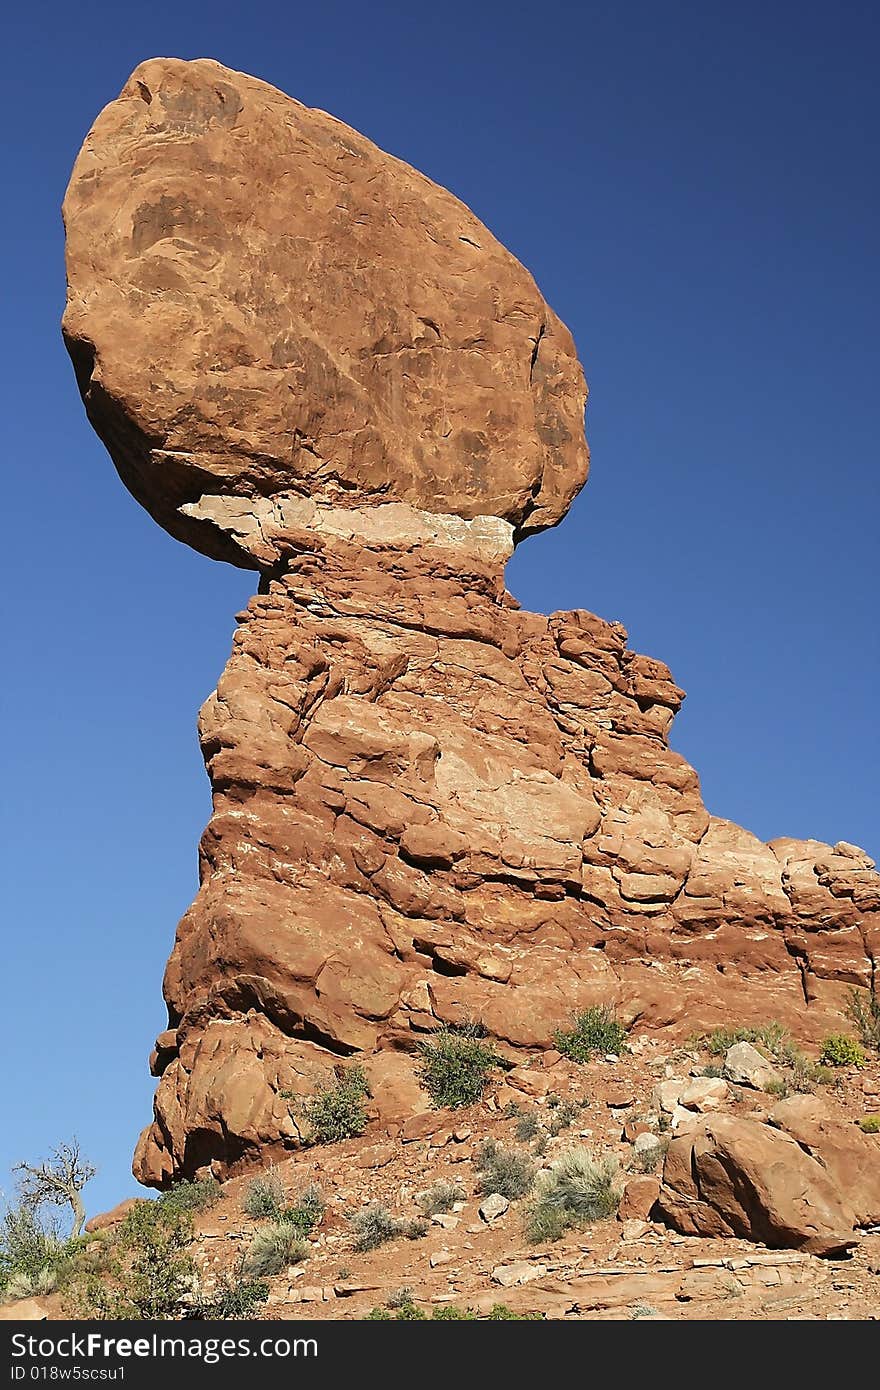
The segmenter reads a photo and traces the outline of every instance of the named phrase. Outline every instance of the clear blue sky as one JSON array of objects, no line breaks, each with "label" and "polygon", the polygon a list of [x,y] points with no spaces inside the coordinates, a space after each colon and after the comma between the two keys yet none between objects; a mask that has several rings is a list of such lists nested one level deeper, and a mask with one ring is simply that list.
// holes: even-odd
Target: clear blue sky
[{"label": "clear blue sky", "polygon": [[575,335],[591,387],[592,479],[561,529],[525,544],[508,571],[511,590],[535,610],[582,606],[624,623],[637,650],[666,659],[689,695],[673,741],[700,769],[708,806],[768,838],[784,833],[856,841],[878,855],[877,421],[880,206],[876,166],[880,9],[873,3],[627,3],[458,3],[265,3],[39,4],[13,5],[4,20],[3,125],[4,430],[3,623],[3,966],[6,1045],[1,1049],[0,1184],[8,1186],[8,1165],[75,1131],[101,1170],[89,1193],[92,1211],[135,1190],[128,1167],[137,1132],[150,1116],[149,1046],[165,1020],[159,985],[177,920],[196,892],[196,845],[210,808],[195,732],[196,711],[226,662],[235,613],[253,592],[254,576],[214,564],[168,539],[126,493],[86,422],[57,326],[64,300],[60,203],[73,159],[93,118],[146,56],[212,56],[336,114],[457,193],[527,265]]}]

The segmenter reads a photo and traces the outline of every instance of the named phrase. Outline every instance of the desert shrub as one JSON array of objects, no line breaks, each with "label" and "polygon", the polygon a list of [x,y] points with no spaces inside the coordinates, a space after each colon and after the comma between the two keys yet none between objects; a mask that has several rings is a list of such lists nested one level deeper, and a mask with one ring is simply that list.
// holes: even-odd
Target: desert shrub
[{"label": "desert shrub", "polygon": [[880,1051],[880,999],[874,986],[869,990],[852,989],[848,997],[847,1014],[855,1026],[861,1042],[866,1049]]},{"label": "desert shrub", "polygon": [[249,1277],[257,1280],[271,1277],[280,1273],[289,1266],[307,1258],[310,1250],[309,1245],[295,1225],[285,1220],[276,1220],[267,1223],[256,1231],[244,1261],[243,1271]]},{"label": "desert shrub", "polygon": [[203,1212],[213,1206],[220,1199],[222,1188],[215,1179],[210,1178],[178,1182],[160,1196],[156,1205],[168,1214],[179,1213],[185,1214]]},{"label": "desert shrub", "polygon": [[45,1265],[30,1275],[20,1270],[10,1276],[3,1291],[3,1297],[10,1302],[34,1296],[50,1294],[56,1288],[58,1281],[57,1271],[49,1265]]},{"label": "desert shrub", "polygon": [[536,1165],[530,1155],[520,1150],[505,1149],[490,1138],[483,1142],[475,1158],[475,1166],[480,1174],[478,1188],[481,1195],[486,1196],[496,1193],[511,1200],[525,1196],[531,1189],[535,1181]]},{"label": "desert shrub", "polygon": [[555,1137],[560,1133],[569,1128],[580,1118],[581,1108],[576,1102],[567,1100],[559,1103],[554,1109],[550,1119],[549,1130],[551,1136]]},{"label": "desert shrub", "polygon": [[428,1227],[424,1220],[414,1220],[395,1217],[382,1203],[372,1203],[349,1219],[355,1235],[354,1248],[360,1252],[365,1252],[376,1248],[392,1240],[403,1237],[411,1240],[421,1238],[427,1233]]},{"label": "desert shrub", "polygon": [[451,1211],[455,1204],[466,1199],[465,1190],[458,1183],[446,1181],[438,1181],[429,1189],[419,1195],[418,1204],[425,1215],[430,1216]]},{"label": "desert shrub", "polygon": [[170,1208],[161,1200],[139,1204],[129,1212],[113,1239],[114,1257],[104,1274],[88,1273],[77,1284],[74,1296],[78,1309],[84,1316],[106,1320],[164,1320],[179,1317],[182,1308],[193,1302],[197,1287],[196,1270],[188,1251],[192,1238],[192,1218],[189,1210]]},{"label": "desert shrub", "polygon": [[757,1027],[719,1028],[693,1039],[694,1044],[702,1047],[713,1056],[724,1056],[729,1048],[740,1042],[748,1042],[756,1046],[761,1045],[775,1059],[779,1048],[788,1040],[787,1030],[775,1020]]},{"label": "desert shrub", "polygon": [[302,1237],[310,1235],[323,1219],[327,1207],[320,1188],[315,1184],[310,1184],[295,1203],[284,1209],[281,1220],[293,1226]]},{"label": "desert shrub", "polygon": [[[389,1307],[375,1308],[367,1315],[367,1320],[427,1320],[427,1314],[411,1301],[400,1305],[392,1312]],[[478,1315],[472,1308],[462,1309],[452,1305],[445,1305],[433,1309],[431,1320],[455,1321],[462,1320],[478,1320]],[[486,1316],[487,1320],[542,1320],[542,1314],[536,1312],[516,1313],[503,1304],[496,1304]]]},{"label": "desert shrub", "polygon": [[335,1083],[302,1104],[302,1111],[311,1129],[311,1141],[318,1144],[332,1143],[362,1135],[368,1120],[365,1103],[370,1094],[366,1073],[359,1064],[347,1068],[337,1067]]},{"label": "desert shrub", "polygon": [[789,1085],[791,1090],[801,1093],[808,1093],[814,1091],[816,1085],[828,1085],[833,1079],[833,1073],[827,1066],[816,1063],[793,1047],[788,1065],[789,1071]]},{"label": "desert shrub", "polygon": [[749,1042],[763,1052],[768,1058],[787,1070],[788,1074],[783,1085],[773,1087],[771,1093],[781,1095],[794,1091],[803,1093],[813,1091],[817,1084],[827,1084],[832,1078],[831,1073],[824,1067],[812,1061],[794,1042],[785,1027],[775,1020],[758,1026],[715,1030],[692,1040],[694,1045],[702,1047],[714,1056],[724,1056],[731,1046],[739,1042]]},{"label": "desert shrub", "polygon": [[571,1028],[555,1030],[554,1040],[557,1050],[577,1063],[585,1063],[598,1054],[613,1053],[618,1054],[625,1048],[626,1030],[617,1019],[614,1011],[609,1005],[592,1006],[575,1014]]},{"label": "desert shrub", "polygon": [[865,1066],[867,1061],[862,1045],[855,1038],[845,1034],[832,1034],[825,1037],[823,1041],[820,1060],[825,1065],[836,1068],[850,1066],[860,1068]]},{"label": "desert shrub", "polygon": [[443,1028],[421,1044],[421,1078],[430,1095],[435,1108],[459,1108],[473,1104],[480,1099],[488,1083],[491,1071],[499,1065],[501,1060],[490,1046],[483,1041],[483,1031],[480,1025],[467,1025],[457,1028]]},{"label": "desert shrub", "polygon": [[556,1239],[567,1229],[582,1226],[613,1215],[619,1203],[620,1194],[616,1186],[616,1164],[610,1160],[595,1161],[583,1150],[572,1150],[564,1155],[542,1176],[535,1198],[527,1213],[526,1233],[533,1242]]},{"label": "desert shrub", "polygon": [[525,1231],[528,1240],[534,1244],[542,1244],[559,1240],[571,1226],[571,1222],[566,1213],[559,1207],[533,1201],[526,1212]]},{"label": "desert shrub", "polygon": [[518,1313],[503,1304],[495,1304],[488,1315],[488,1320],[543,1320],[543,1315],[538,1311]]},{"label": "desert shrub", "polygon": [[283,1183],[280,1176],[273,1167],[251,1179],[246,1188],[242,1205],[245,1214],[256,1219],[279,1219],[284,1211],[286,1197]]},{"label": "desert shrub", "polygon": [[98,1236],[86,1235],[61,1240],[54,1225],[46,1227],[37,1210],[25,1204],[7,1209],[0,1224],[0,1299],[17,1299],[64,1289],[74,1277],[98,1266],[102,1242]]},{"label": "desert shrub", "polygon": [[644,1303],[638,1303],[632,1308],[631,1319],[636,1320],[655,1317],[658,1310],[652,1305]]},{"label": "desert shrub", "polygon": [[406,1321],[409,1320],[426,1320],[428,1315],[421,1309],[410,1299],[397,1305],[395,1313],[394,1320]]},{"label": "desert shrub", "polygon": [[390,1309],[394,1309],[399,1308],[414,1302],[414,1291],[412,1287],[408,1286],[402,1286],[390,1294],[385,1302],[385,1306]]},{"label": "desert shrub", "polygon": [[[19,1277],[25,1280],[35,1279],[41,1270],[53,1264],[61,1244],[53,1232],[47,1231],[36,1212],[30,1206],[18,1205],[6,1209],[0,1228],[0,1290],[7,1290],[11,1281]],[[20,1297],[25,1295],[12,1293],[11,1297]]]},{"label": "desert shrub", "polygon": [[516,1139],[520,1142],[527,1142],[536,1137],[539,1131],[539,1123],[537,1117],[533,1115],[524,1115],[519,1118],[514,1130]]},{"label": "desert shrub", "polygon": [[427,1320],[427,1314],[412,1301],[411,1291],[407,1291],[411,1294],[409,1298],[396,1302],[389,1300],[384,1308],[374,1308],[367,1316],[367,1320],[395,1320],[400,1321]]},{"label": "desert shrub", "polygon": [[204,1320],[245,1320],[253,1318],[259,1305],[265,1303],[269,1294],[269,1285],[264,1281],[248,1277],[245,1270],[246,1257],[242,1255],[237,1261],[232,1271],[223,1271],[218,1277],[212,1293],[201,1298],[198,1305],[200,1317]]},{"label": "desert shrub", "polygon": [[858,1120],[858,1124],[863,1133],[870,1134],[880,1134],[880,1114],[864,1115]]}]

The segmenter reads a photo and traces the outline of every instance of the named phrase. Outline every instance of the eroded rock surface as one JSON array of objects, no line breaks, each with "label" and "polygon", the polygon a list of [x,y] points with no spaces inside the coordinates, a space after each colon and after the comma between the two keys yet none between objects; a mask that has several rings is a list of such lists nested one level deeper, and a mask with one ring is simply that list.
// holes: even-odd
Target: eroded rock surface
[{"label": "eroded rock surface", "polygon": [[[503,517],[525,533],[558,522],[587,475],[583,412],[586,388],[571,336],[542,298],[532,278],[461,202],[333,117],[300,104],[268,85],[210,61],[153,60],[142,64],[94,124],[77,161],[65,202],[70,290],[63,328],[90,416],[130,490],[167,530],[208,553],[258,568],[272,547],[262,525],[277,533],[303,500],[347,507],[397,500],[443,515]],[[200,504],[200,523],[182,513],[192,503]]]},{"label": "eroded rock surface", "polygon": [[65,203],[70,291],[64,329],[89,414],[131,491],[169,531],[209,554],[261,570],[261,591],[241,614],[232,656],[199,721],[215,809],[201,845],[201,891],[181,924],[164,983],[170,1023],[156,1043],[156,1116],[137,1148],[136,1175],[156,1186],[213,1162],[219,1174],[300,1141],[286,1093],[309,1094],[345,1056],[365,1059],[380,1116],[402,1118],[428,1106],[411,1059],[420,1039],[440,1024],[477,1016],[509,1050],[545,1047],[576,1007],[607,1000],[644,1027],[690,1033],[733,1017],[742,1024],[776,1018],[814,1039],[836,1021],[848,987],[869,984],[880,933],[880,879],[857,847],[780,839],[769,846],[704,808],[696,772],[667,743],[683,695],[663,663],[628,651],[624,628],[584,612],[525,614],[504,589],[503,567],[515,539],[560,519],[586,474],[582,377],[570,337],[525,272],[457,200],[335,120],[214,63],[158,59],[141,66],[96,123],[78,159]]}]

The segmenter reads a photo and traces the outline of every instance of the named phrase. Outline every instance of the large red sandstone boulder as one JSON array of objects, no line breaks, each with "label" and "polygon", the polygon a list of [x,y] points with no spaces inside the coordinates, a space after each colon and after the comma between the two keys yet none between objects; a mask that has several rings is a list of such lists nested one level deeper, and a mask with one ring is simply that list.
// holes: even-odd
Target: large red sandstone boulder
[{"label": "large red sandstone boulder", "polygon": [[822,1165],[854,1211],[858,1225],[880,1224],[880,1140],[865,1134],[828,1099],[815,1095],[793,1095],[779,1102],[770,1113],[770,1122],[792,1137],[802,1149]]},{"label": "large red sandstone boulder", "polygon": [[586,477],[588,457],[583,433],[584,379],[570,334],[541,297],[531,276],[458,199],[333,117],[304,106],[265,83],[207,60],[158,59],[143,63],[94,124],[76,164],[64,204],[69,290],[63,330],[88,410],[128,487],[164,526],[200,549],[256,567],[267,562],[265,531],[250,538],[184,517],[181,507],[212,495],[226,523],[237,515],[232,499],[265,499],[269,525],[302,499],[350,506],[397,500],[431,513],[502,517],[524,533],[557,523]]},{"label": "large red sandstone boulder", "polygon": [[712,1115],[672,1141],[664,1159],[663,1182],[655,1211],[682,1233],[712,1237],[735,1236],[761,1242],[772,1248],[796,1248],[820,1255],[839,1255],[858,1242],[853,1230],[859,1221],[849,1195],[820,1161],[806,1152],[795,1139],[756,1120],[728,1115]]}]

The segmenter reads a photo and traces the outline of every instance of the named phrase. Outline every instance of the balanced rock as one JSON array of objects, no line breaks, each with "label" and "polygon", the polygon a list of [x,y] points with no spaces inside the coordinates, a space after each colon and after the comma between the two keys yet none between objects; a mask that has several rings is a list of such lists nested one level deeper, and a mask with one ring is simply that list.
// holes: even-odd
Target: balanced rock
[{"label": "balanced rock", "polygon": [[583,419],[586,388],[571,336],[539,294],[532,277],[459,200],[336,119],[213,61],[152,60],[142,64],[98,118],[77,161],[64,207],[68,238],[69,293],[63,330],[90,416],[130,490],[170,532],[207,553],[259,569],[278,560],[293,529],[322,508],[346,510],[397,502],[443,516],[502,518],[524,534],[559,521],[587,474]]},{"label": "balanced rock", "polygon": [[168,1018],[150,1061],[159,1080],[153,1118],[137,1146],[136,1176],[159,1188],[210,1165],[219,1177],[290,1151],[304,1140],[303,1103],[351,1058],[365,1065],[377,1120],[422,1134],[429,1099],[418,1081],[417,1046],[432,1029],[476,1017],[507,1052],[547,1049],[575,1010],[605,1002],[642,1027],[689,1034],[735,1018],[748,1025],[774,1018],[813,1039],[837,1027],[849,987],[869,984],[880,941],[880,876],[854,846],[757,838],[705,809],[696,772],[668,743],[683,693],[663,663],[629,650],[625,629],[583,610],[544,616],[523,612],[504,587],[504,565],[515,541],[560,519],[587,474],[583,379],[571,338],[527,273],[458,200],[333,118],[214,62],[156,59],[141,65],[88,133],[65,199],[69,293],[63,328],[87,411],[129,489],[169,532],[209,555],[260,570],[259,592],[241,615],[230,661],[200,714],[200,738],[213,793],[213,814],[201,842],[199,894],[180,924],[164,984]]}]

